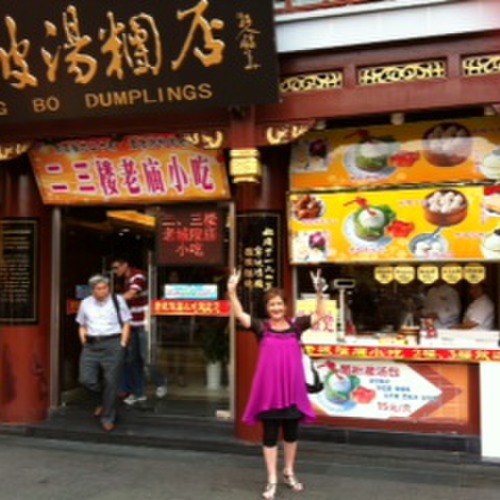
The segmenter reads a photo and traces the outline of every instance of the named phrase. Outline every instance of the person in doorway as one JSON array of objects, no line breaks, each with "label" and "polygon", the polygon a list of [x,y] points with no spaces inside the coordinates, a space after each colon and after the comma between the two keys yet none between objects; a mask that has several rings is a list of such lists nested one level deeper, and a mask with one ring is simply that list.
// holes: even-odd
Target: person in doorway
[{"label": "person in doorway", "polygon": [[[88,281],[92,294],[81,302],[76,318],[79,328],[79,336],[82,346],[80,361],[80,383],[85,387],[95,396],[102,392],[102,399],[94,412],[94,416],[100,418],[102,428],[108,432],[114,430],[116,417],[116,396],[123,369],[124,352],[129,341],[131,314],[123,298],[111,295],[109,279],[101,275],[94,275]],[[103,373],[103,381],[100,377],[101,369]]]},{"label": "person in doorway", "polygon": [[295,463],[297,448],[299,423],[314,421],[315,415],[307,394],[300,339],[302,332],[318,322],[324,316],[323,297],[325,282],[319,273],[312,275],[317,293],[316,312],[310,316],[289,319],[286,314],[287,308],[284,292],[279,289],[270,289],[264,297],[268,320],[254,319],[243,309],[236,292],[241,272],[234,271],[228,281],[227,289],[232,311],[242,327],[252,330],[260,341],[258,362],[252,385],[251,393],[243,417],[244,422],[251,425],[261,422],[263,433],[263,453],[267,471],[267,484],[262,495],[263,499],[275,499],[277,487],[278,440],[280,428],[283,432],[284,446],[284,462],[283,477],[286,484],[295,491],[303,491],[303,485],[295,476]]},{"label": "person in doorway", "polygon": [[421,317],[434,318],[437,328],[446,329],[451,328],[460,321],[461,303],[459,295],[457,291],[441,279],[429,289],[425,297]]},{"label": "person in doorway", "polygon": [[164,397],[167,393],[166,380],[156,365],[148,366],[149,342],[147,327],[147,311],[149,299],[147,278],[146,273],[142,270],[131,267],[126,259],[118,258],[112,261],[112,271],[117,278],[124,280],[124,291],[122,296],[126,301],[132,313],[131,330],[131,340],[125,361],[124,377],[122,391],[131,393],[123,400],[126,404],[133,405],[147,400],[146,391],[146,367],[148,367],[153,382],[156,386],[156,397]]},{"label": "person in doorway", "polygon": [[453,328],[460,329],[469,329],[492,330],[494,326],[494,313],[495,311],[494,304],[485,292],[482,282],[470,285],[469,289],[469,293],[472,298],[472,301],[467,308],[461,323],[455,325]]}]

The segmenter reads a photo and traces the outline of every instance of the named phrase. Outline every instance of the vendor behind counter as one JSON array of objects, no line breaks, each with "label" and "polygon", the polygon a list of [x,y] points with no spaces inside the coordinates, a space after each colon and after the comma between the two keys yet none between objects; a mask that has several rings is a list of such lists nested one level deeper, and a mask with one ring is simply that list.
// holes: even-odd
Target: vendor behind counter
[{"label": "vendor behind counter", "polygon": [[464,314],[461,322],[453,326],[453,328],[458,329],[494,330],[495,310],[493,302],[486,293],[483,283],[469,285],[469,294],[471,298],[471,301]]},{"label": "vendor behind counter", "polygon": [[431,318],[435,320],[435,326],[439,329],[448,329],[452,328],[460,322],[461,306],[461,302],[459,294],[457,290],[440,279],[439,281],[429,288],[425,297],[421,315],[423,317]]},{"label": "vendor behind counter", "polygon": [[[455,285],[450,285],[442,280],[428,286],[416,279],[407,284],[401,284],[394,281],[388,284],[378,283],[373,277],[373,265],[355,266],[340,266],[322,266],[323,273],[330,284],[333,279],[349,277],[356,281],[355,288],[346,292],[346,303],[357,333],[397,332],[409,324],[420,326],[420,319],[425,314],[434,313],[441,316],[437,329],[480,329],[492,330],[497,329],[494,288],[495,265],[486,265],[486,274],[489,279],[476,287],[463,280]],[[297,270],[298,274],[298,288],[300,293],[309,292],[308,266]],[[335,290],[330,289],[326,292],[335,298]],[[477,292],[482,298],[478,300]]]}]

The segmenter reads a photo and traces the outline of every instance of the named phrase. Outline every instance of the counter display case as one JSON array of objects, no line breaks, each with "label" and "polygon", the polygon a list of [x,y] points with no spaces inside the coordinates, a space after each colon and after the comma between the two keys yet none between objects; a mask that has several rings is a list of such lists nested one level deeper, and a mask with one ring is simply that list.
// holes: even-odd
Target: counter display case
[{"label": "counter display case", "polygon": [[410,432],[451,434],[459,436],[478,436],[481,441],[481,453],[484,458],[500,458],[500,434],[497,423],[500,418],[500,409],[495,403],[498,391],[497,382],[500,378],[500,349],[498,345],[500,331],[439,330],[436,338],[417,341],[417,337],[379,333],[348,336],[340,343],[331,333],[304,332],[303,339],[306,351],[312,357],[324,383],[324,391],[310,396],[318,414],[320,424],[360,428]]}]

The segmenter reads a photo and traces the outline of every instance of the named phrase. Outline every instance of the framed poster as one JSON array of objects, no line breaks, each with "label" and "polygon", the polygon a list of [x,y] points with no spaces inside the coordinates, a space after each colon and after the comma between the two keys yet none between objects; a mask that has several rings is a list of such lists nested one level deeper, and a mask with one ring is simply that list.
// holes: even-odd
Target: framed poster
[{"label": "framed poster", "polygon": [[0,324],[33,324],[38,322],[39,236],[39,220],[30,218],[7,218],[0,221]]}]

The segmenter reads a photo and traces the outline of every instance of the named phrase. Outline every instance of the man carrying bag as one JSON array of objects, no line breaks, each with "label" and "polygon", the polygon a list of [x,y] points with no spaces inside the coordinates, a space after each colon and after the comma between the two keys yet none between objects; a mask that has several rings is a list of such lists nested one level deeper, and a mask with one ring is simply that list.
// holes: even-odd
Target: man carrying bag
[{"label": "man carrying bag", "polygon": [[[113,297],[111,293],[109,279],[101,275],[94,275],[88,281],[93,293],[81,302],[76,321],[79,325],[79,335],[82,346],[80,361],[80,383],[96,396],[102,393],[102,401],[95,410],[94,415],[99,418],[103,429],[108,432],[114,430],[116,417],[116,401],[118,386],[121,380],[123,368],[124,352],[129,341],[131,314],[123,298],[119,296]],[[103,372],[102,381],[99,375]]]}]

